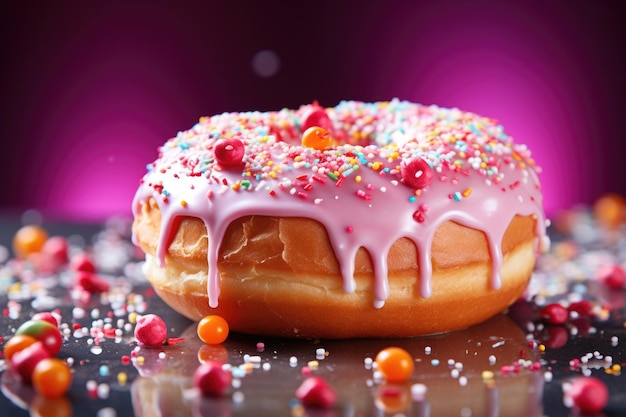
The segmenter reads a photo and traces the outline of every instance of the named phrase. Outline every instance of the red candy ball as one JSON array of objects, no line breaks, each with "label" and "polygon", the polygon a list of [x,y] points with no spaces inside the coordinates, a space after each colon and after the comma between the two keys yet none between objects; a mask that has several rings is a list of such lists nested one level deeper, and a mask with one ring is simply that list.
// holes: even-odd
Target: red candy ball
[{"label": "red candy ball", "polygon": [[317,126],[327,130],[329,132],[333,130],[332,122],[324,108],[318,105],[314,104],[314,105],[307,107],[304,112],[302,117],[301,130],[302,132],[306,131],[309,127]]},{"label": "red candy ball", "polygon": [[608,403],[609,395],[608,389],[604,383],[599,379],[595,377],[577,377],[572,383],[565,393],[566,398],[571,401],[572,405],[584,413],[591,414],[595,414],[601,411]]},{"label": "red candy ball", "polygon": [[167,335],[167,327],[164,321],[158,316],[154,314],[146,314],[148,315],[143,315],[138,318],[135,328],[134,335],[139,345],[150,347],[154,347],[161,346],[166,341]]},{"label": "red candy ball", "polygon": [[560,304],[554,303],[546,306],[540,311],[540,315],[542,319],[548,323],[558,325],[563,324],[567,321],[569,314],[568,310]]},{"label": "red candy ball", "polygon": [[596,276],[599,282],[611,289],[615,290],[619,290],[623,289],[626,282],[626,272],[622,266],[614,264],[612,265],[606,265],[600,268],[597,272]]},{"label": "red candy ball", "polygon": [[33,337],[42,343],[51,356],[55,356],[61,350],[62,342],[62,336],[57,326],[50,323],[50,322],[42,320],[29,320],[20,325],[15,334],[18,335],[28,335]]},{"label": "red candy ball", "polygon": [[92,272],[86,271],[77,271],[75,279],[76,285],[90,293],[100,293],[108,291],[110,288],[110,284],[106,281],[97,275]]},{"label": "red candy ball", "polygon": [[84,253],[73,256],[70,263],[70,268],[74,271],[96,272],[96,268],[94,263],[90,256]]},{"label": "red candy ball", "polygon": [[55,264],[59,266],[64,264],[68,262],[68,242],[64,237],[60,236],[53,236],[46,240],[42,248],[42,252],[49,257]]},{"label": "red candy ball", "polygon": [[199,389],[203,396],[208,396],[217,397],[222,396],[231,384],[232,378],[232,374],[224,369],[221,363],[212,359],[201,364],[196,370],[193,375],[193,385]]},{"label": "red candy ball", "polygon": [[242,165],[245,152],[245,147],[242,141],[238,139],[220,139],[215,143],[214,152],[215,158],[218,164],[223,167],[237,167]]},{"label": "red candy ball", "polygon": [[412,188],[417,189],[421,189],[429,185],[432,181],[434,174],[429,164],[421,158],[415,158],[401,165],[401,173],[403,181]]},{"label": "red candy ball", "polygon": [[37,320],[42,320],[47,322],[58,328],[59,323],[58,322],[56,318],[52,313],[48,312],[38,312],[33,315],[31,319],[32,320],[36,321]]},{"label": "red candy ball", "polygon": [[336,402],[336,394],[330,385],[320,376],[311,376],[303,381],[296,391],[295,395],[297,399],[301,401],[303,405],[310,407],[329,408]]}]

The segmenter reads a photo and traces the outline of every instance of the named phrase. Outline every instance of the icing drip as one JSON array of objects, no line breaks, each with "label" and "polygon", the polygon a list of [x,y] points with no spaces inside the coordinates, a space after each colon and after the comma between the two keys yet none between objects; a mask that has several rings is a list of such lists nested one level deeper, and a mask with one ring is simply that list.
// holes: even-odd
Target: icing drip
[{"label": "icing drip", "polygon": [[[395,100],[384,103],[341,102],[337,107],[326,109],[333,138],[340,144],[328,149],[314,149],[296,145],[302,133],[299,117],[303,110],[274,112],[228,113],[203,119],[191,129],[180,133],[161,147],[161,158],[149,166],[132,204],[136,215],[148,198],[154,198],[161,210],[162,224],[156,254],[159,264],[163,267],[176,219],[182,216],[201,218],[205,225],[208,237],[208,295],[210,307],[218,306],[220,277],[217,266],[219,250],[226,230],[232,221],[247,215],[312,218],[325,226],[343,276],[343,288],[347,293],[355,291],[354,260],[360,246],[368,251],[373,264],[375,307],[382,307],[389,294],[387,255],[394,242],[405,236],[416,245],[419,265],[419,295],[426,298],[432,294],[430,249],[437,227],[449,220],[485,232],[492,261],[489,285],[496,290],[502,285],[500,271],[503,262],[501,244],[506,229],[515,215],[532,216],[536,219],[537,251],[547,242],[540,187],[530,152],[522,145],[516,145],[493,120],[457,110],[423,106]],[[221,165],[215,160],[214,149],[217,140],[235,138],[238,152],[239,141],[245,145],[243,161]]]}]

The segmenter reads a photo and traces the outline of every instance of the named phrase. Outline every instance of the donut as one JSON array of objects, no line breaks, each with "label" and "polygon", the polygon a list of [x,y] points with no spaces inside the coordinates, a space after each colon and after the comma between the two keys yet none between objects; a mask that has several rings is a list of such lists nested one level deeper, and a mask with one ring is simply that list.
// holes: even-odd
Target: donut
[{"label": "donut", "polygon": [[475,325],[503,311],[525,292],[538,255],[549,247],[538,168],[527,147],[513,142],[497,121],[469,112],[396,100],[382,102],[341,101],[336,107],[322,107],[317,103],[280,111],[227,113],[201,118],[192,128],[178,133],[159,148],[158,158],[147,166],[133,201],[133,242],[145,252],[144,273],[160,297],[174,309],[194,321],[213,313],[226,318],[232,331],[273,336],[318,338],[403,337],[452,331]]}]

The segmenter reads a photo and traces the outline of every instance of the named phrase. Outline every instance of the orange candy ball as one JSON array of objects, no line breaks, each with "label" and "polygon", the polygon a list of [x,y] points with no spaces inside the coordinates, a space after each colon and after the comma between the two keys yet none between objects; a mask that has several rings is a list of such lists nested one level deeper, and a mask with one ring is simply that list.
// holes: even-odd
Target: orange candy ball
[{"label": "orange candy ball", "polygon": [[13,241],[13,248],[17,257],[24,258],[31,254],[40,252],[48,238],[48,234],[42,227],[35,225],[27,225],[19,229],[14,236]]},{"label": "orange candy ball", "polygon": [[200,339],[207,344],[219,344],[225,341],[229,332],[229,326],[225,319],[217,315],[204,316],[198,323],[197,328],[197,333]]},{"label": "orange candy ball", "polygon": [[48,358],[42,360],[35,366],[32,377],[32,382],[35,389],[38,393],[44,396],[53,398],[62,396],[67,392],[72,382],[72,374],[70,368],[63,360],[55,358]]},{"label": "orange candy ball", "polygon": [[377,370],[382,374],[386,381],[391,382],[404,382],[410,378],[414,369],[414,361],[411,355],[405,350],[399,347],[389,347],[380,351],[377,355],[375,359],[377,366]]},{"label": "orange candy ball", "polygon": [[332,145],[332,138],[329,132],[325,129],[318,126],[312,126],[305,130],[302,137],[302,145],[306,147],[312,148],[318,150],[329,149]]},{"label": "orange candy ball", "polygon": [[620,195],[612,193],[607,193],[599,198],[593,205],[593,211],[599,223],[603,226],[609,229],[613,229],[618,227],[626,220],[626,199]]},{"label": "orange candy ball", "polygon": [[12,336],[5,344],[4,347],[4,354],[7,360],[10,361],[14,354],[35,343],[37,340],[36,338],[30,335],[22,334]]}]

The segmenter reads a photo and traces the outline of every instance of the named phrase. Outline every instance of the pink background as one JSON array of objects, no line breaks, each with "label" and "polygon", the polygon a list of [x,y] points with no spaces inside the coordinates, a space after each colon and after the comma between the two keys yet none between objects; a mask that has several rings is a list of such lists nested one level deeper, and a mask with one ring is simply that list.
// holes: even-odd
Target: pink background
[{"label": "pink background", "polygon": [[101,220],[113,215],[130,215],[130,202],[146,164],[155,159],[158,146],[178,131],[192,126],[200,116],[228,111],[281,109],[319,100],[322,105],[333,106],[343,99],[374,101],[397,98],[467,110],[498,119],[518,142],[528,144],[542,169],[546,210],[550,214],[578,203],[590,202],[606,191],[626,192],[623,170],[626,81],[626,33],[616,2],[502,1],[310,2],[296,8],[286,5],[305,2],[275,2],[280,7],[269,7],[267,2],[228,2],[236,6],[219,6],[210,2],[112,1],[44,2],[3,2],[0,25],[2,54],[0,127],[2,134],[0,208],[14,212],[35,207],[49,217],[79,220]]}]

